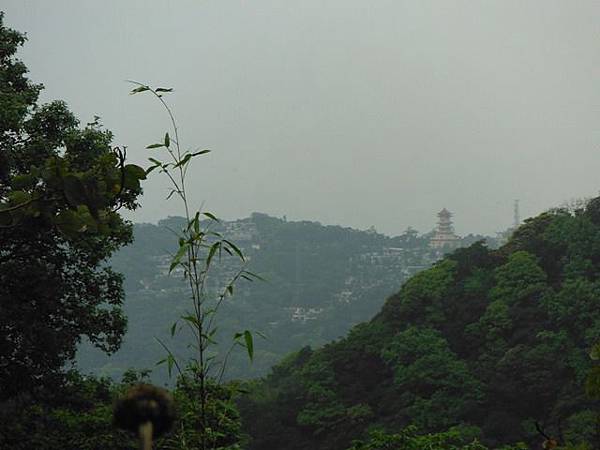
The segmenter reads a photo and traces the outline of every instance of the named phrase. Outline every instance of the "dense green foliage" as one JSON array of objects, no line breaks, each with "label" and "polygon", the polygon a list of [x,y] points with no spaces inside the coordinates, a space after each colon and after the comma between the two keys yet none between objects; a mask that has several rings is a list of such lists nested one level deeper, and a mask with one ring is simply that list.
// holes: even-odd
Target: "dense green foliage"
[{"label": "dense green foliage", "polygon": [[[66,382],[55,392],[47,393],[43,400],[25,406],[11,402],[4,404],[0,411],[0,449],[26,450],[36,448],[51,450],[75,449],[80,450],[129,450],[137,447],[134,437],[128,433],[117,430],[113,425],[113,402],[132,385],[145,379],[145,374],[129,371],[125,375],[120,385],[106,379],[83,377],[75,372],[68,373]],[[241,439],[239,415],[232,401],[237,392],[236,385],[221,386],[209,385],[208,417],[209,433],[208,440],[214,448],[233,450],[240,448]],[[193,449],[199,447],[200,437],[198,431],[199,409],[197,385],[180,384],[173,392],[176,404],[177,418],[172,430],[155,444],[161,449]]]},{"label": "dense green foliage", "polygon": [[111,133],[101,129],[97,121],[82,128],[63,102],[57,101],[42,105],[37,102],[42,86],[33,84],[26,78],[27,68],[14,55],[25,39],[22,34],[5,27],[0,14],[0,401],[61,382],[63,365],[74,357],[77,343],[83,335],[102,351],[115,351],[120,344],[126,321],[121,309],[123,294],[121,276],[107,266],[106,261],[114,251],[131,240],[131,227],[121,219],[118,209],[136,207],[136,198],[141,193],[140,180],[145,178],[145,171],[136,165],[124,165],[125,153],[111,148]]},{"label": "dense green foliage", "polygon": [[[599,449],[598,421],[600,403],[589,394],[597,382],[588,352],[600,338],[600,198],[592,200],[586,208],[573,211],[558,209],[529,220],[516,231],[509,242],[498,250],[491,250],[481,243],[459,250],[407,281],[399,292],[388,299],[380,313],[370,322],[356,326],[347,337],[314,352],[308,347],[284,360],[264,380],[251,383],[251,395],[240,403],[245,428],[252,436],[251,449],[337,449],[350,447],[352,439],[364,439],[373,426],[393,433],[413,425],[424,433],[440,433],[455,427],[471,430],[486,445],[494,448],[523,440],[536,448],[542,440],[534,425],[535,421],[560,442],[577,444],[585,441]],[[363,443],[353,448],[377,448],[376,444]]]}]

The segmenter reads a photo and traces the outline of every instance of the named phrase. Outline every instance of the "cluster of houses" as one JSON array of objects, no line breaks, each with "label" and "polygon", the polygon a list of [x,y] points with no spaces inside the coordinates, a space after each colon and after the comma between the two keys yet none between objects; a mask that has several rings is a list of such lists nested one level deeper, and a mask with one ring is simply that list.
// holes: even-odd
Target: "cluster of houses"
[{"label": "cluster of houses", "polygon": [[[393,246],[370,250],[353,256],[347,261],[349,274],[342,286],[332,299],[324,299],[326,303],[342,305],[362,301],[365,293],[382,285],[390,285],[390,289],[396,289],[406,280],[416,273],[430,266],[447,252],[460,247],[463,241],[454,231],[451,212],[444,208],[437,215],[437,226],[428,239],[421,239],[420,245]],[[237,243],[247,255],[261,250],[259,233],[253,220],[246,219],[222,223],[224,236]],[[290,321],[304,323],[317,319],[324,311],[324,307],[309,307],[305,305],[293,305],[285,308],[288,313]],[[233,277],[239,268],[239,262],[229,258],[220,264],[210,287],[218,291],[221,286],[224,288],[229,279]],[[160,276],[168,276],[171,259],[171,255],[160,255],[156,262]],[[416,231],[409,229],[408,233],[412,232],[416,236]],[[369,276],[360,276],[368,272]],[[178,267],[175,272],[182,270]]]}]

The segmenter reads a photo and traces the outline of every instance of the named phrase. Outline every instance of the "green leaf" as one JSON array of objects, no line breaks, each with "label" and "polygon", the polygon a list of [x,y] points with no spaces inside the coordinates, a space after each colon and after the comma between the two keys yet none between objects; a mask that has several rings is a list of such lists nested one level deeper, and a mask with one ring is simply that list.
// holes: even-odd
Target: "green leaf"
[{"label": "green leaf", "polygon": [[244,333],[244,338],[248,355],[251,361],[253,360],[254,349],[253,344],[253,339],[252,335],[249,330],[245,330]]},{"label": "green leaf", "polygon": [[221,222],[220,221],[216,216],[209,212],[204,212],[203,215],[217,222]]},{"label": "green leaf", "polygon": [[199,216],[199,212],[196,212],[193,223],[194,231],[197,234],[199,234],[200,230],[200,223]]},{"label": "green leaf", "polygon": [[183,243],[185,244],[181,245],[178,251],[172,260],[169,270],[170,274],[174,268],[179,264],[182,258],[187,252],[188,248],[188,244]]},{"label": "green leaf", "polygon": [[190,314],[190,315],[181,316],[181,319],[186,321],[189,323],[190,323],[196,327],[196,329],[200,329],[201,324],[196,316]]},{"label": "green leaf", "polygon": [[175,334],[176,330],[177,322],[174,322],[171,327],[170,332],[172,338]]},{"label": "green leaf", "polygon": [[242,261],[245,261],[245,258],[243,254],[239,248],[234,244],[230,241],[226,240],[223,241],[228,244],[228,245],[239,257]]},{"label": "green leaf", "polygon": [[176,168],[179,167],[184,166],[189,162],[192,156],[191,154],[186,154],[186,155],[172,167]]},{"label": "green leaf", "polygon": [[209,153],[212,151],[207,149],[206,149],[201,151],[192,153],[191,156],[193,157]]},{"label": "green leaf", "polygon": [[172,92],[173,90],[173,88],[165,88],[159,87],[155,89],[155,92]]},{"label": "green leaf", "polygon": [[155,143],[157,144],[152,144],[147,146],[146,149],[152,149],[164,147],[164,144],[163,144]]},{"label": "green leaf", "polygon": [[244,270],[244,274],[254,279],[257,279],[261,281],[266,282],[267,280],[261,276],[255,273],[250,271]]},{"label": "green leaf", "polygon": [[265,334],[258,331],[255,331],[255,334],[259,335],[262,339],[268,339],[266,335]]},{"label": "green leaf", "polygon": [[206,266],[210,266],[210,264],[216,252],[221,245],[221,241],[218,241],[211,245],[208,255],[206,259]]},{"label": "green leaf", "polygon": [[170,378],[172,374],[172,372],[173,366],[175,361],[173,355],[171,354],[169,354],[167,358],[168,372]]},{"label": "green leaf", "polygon": [[170,145],[170,139],[168,131],[165,135],[164,140],[164,145],[165,147],[169,147]]},{"label": "green leaf", "polygon": [[133,95],[142,92],[150,90],[150,89],[148,86],[144,85],[142,85],[130,91],[130,95]]}]

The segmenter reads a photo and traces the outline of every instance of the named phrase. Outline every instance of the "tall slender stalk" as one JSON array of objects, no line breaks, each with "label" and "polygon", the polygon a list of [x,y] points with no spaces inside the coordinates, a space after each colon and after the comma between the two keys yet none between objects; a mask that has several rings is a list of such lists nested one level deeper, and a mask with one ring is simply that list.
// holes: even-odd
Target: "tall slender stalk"
[{"label": "tall slender stalk", "polygon": [[[206,352],[209,346],[214,343],[213,336],[216,332],[215,317],[224,299],[233,293],[233,286],[241,278],[251,281],[260,277],[245,269],[245,257],[239,248],[220,234],[210,229],[210,224],[219,221],[212,213],[199,210],[192,212],[190,206],[191,201],[186,190],[187,172],[190,163],[194,158],[209,153],[209,150],[191,152],[183,150],[174,113],[162,96],[173,90],[169,88],[154,88],[138,82],[131,82],[137,86],[130,93],[149,92],[159,101],[167,113],[173,138],[166,132],[161,143],[151,144],[146,148],[150,150],[165,150],[169,157],[166,162],[153,157],[149,158],[152,165],[146,170],[147,174],[155,170],[167,176],[173,187],[167,199],[175,195],[181,200],[187,225],[178,234],[179,247],[170,264],[169,273],[178,267],[182,268],[191,294],[193,313],[182,315],[179,319],[188,326],[195,338],[196,358],[191,358],[183,369],[167,345],[159,341],[167,352],[167,357],[160,362],[166,363],[170,375],[174,365],[185,384],[190,374],[199,386],[200,418],[200,440],[201,450],[206,450],[215,443],[210,442],[207,433],[208,425],[207,406],[209,393],[207,383],[211,369]],[[211,309],[208,304],[210,299],[206,290],[207,278],[212,267],[213,259],[216,255],[221,255],[223,251],[240,259],[242,267],[226,285],[223,291],[215,300],[215,304]],[[240,345],[246,348],[249,358],[253,357],[253,337],[249,330],[234,334],[233,346]],[[216,372],[215,382],[220,384],[230,352],[227,352]],[[178,322],[171,326],[171,336],[176,334]],[[201,218],[208,220],[209,226],[205,226]]]}]

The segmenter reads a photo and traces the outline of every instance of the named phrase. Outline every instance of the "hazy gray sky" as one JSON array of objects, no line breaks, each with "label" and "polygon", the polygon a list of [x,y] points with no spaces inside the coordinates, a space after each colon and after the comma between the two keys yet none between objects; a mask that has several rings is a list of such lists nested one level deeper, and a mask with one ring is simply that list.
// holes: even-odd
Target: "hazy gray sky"
[{"label": "hazy gray sky", "polygon": [[[142,163],[150,152],[143,148],[163,136],[168,123],[159,106],[147,96],[128,96],[127,78],[177,89],[169,99],[179,119],[183,144],[214,150],[193,166],[191,183],[197,202],[226,219],[243,217],[254,211],[362,228],[372,225],[388,234],[400,234],[409,224],[423,232],[433,228],[436,212],[444,206],[454,212],[457,232],[493,232],[511,225],[513,199],[520,198],[523,216],[532,215],[571,198],[597,195],[600,185],[600,1],[508,1],[340,0],[166,1],[4,0],[5,24],[27,33],[30,39],[21,53],[33,80],[45,83],[44,100],[64,99],[85,124],[96,113],[115,134],[115,143],[128,146],[131,158]],[[146,184],[142,208],[131,217],[136,221],[153,221],[180,211],[178,203],[165,201],[167,182],[154,175]]]}]

